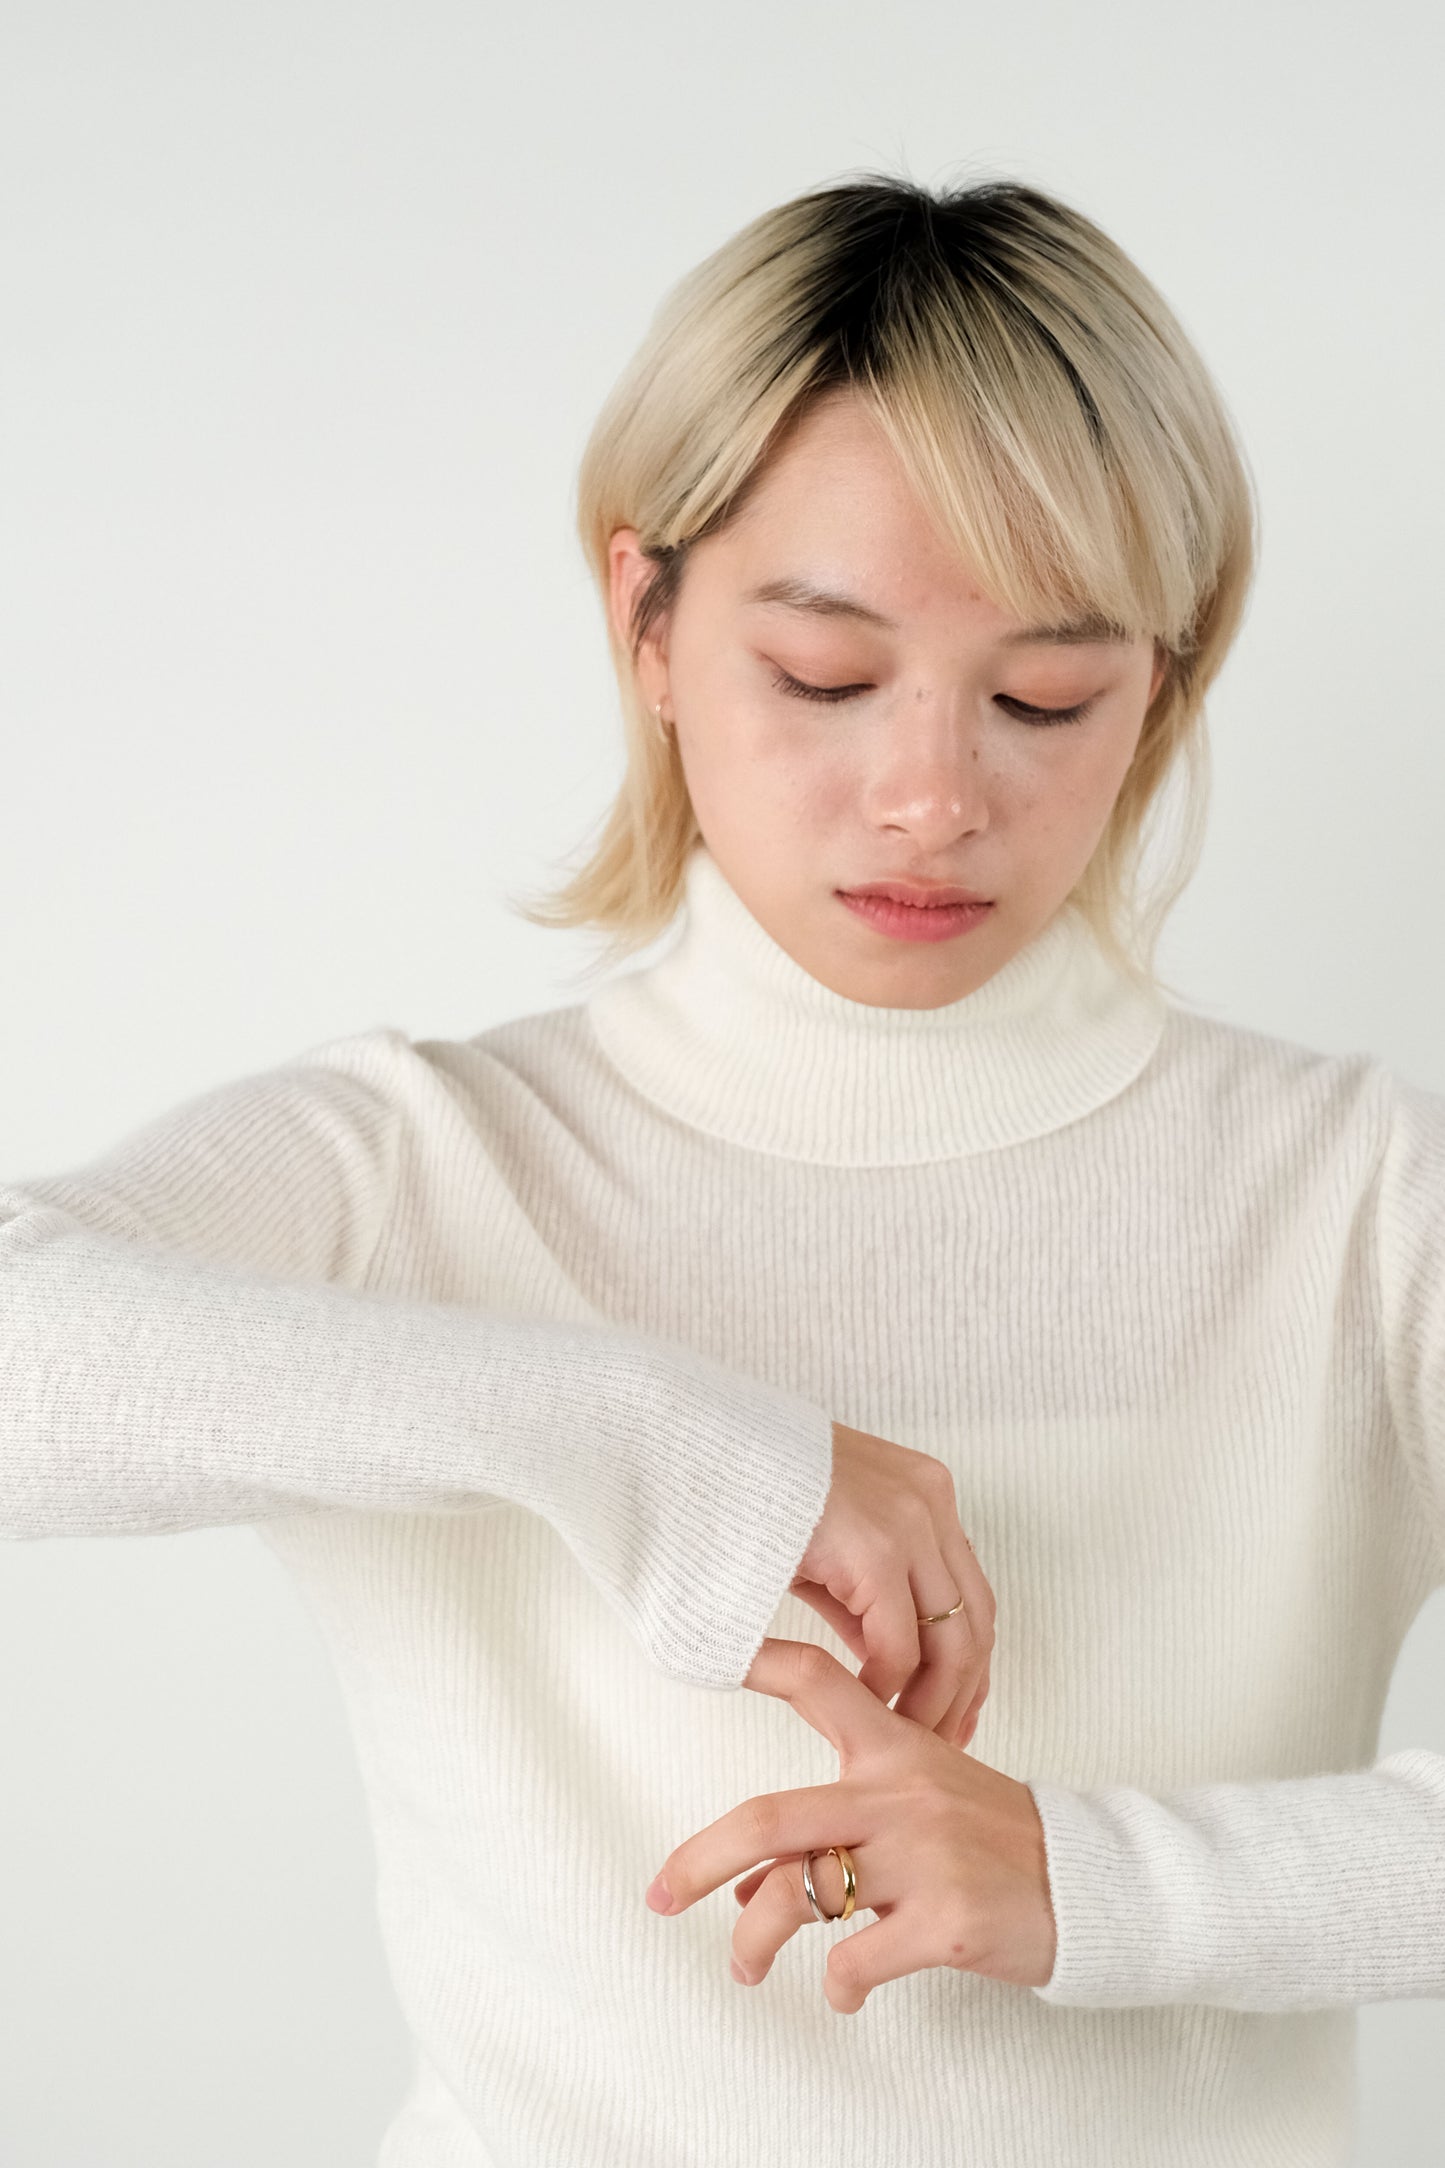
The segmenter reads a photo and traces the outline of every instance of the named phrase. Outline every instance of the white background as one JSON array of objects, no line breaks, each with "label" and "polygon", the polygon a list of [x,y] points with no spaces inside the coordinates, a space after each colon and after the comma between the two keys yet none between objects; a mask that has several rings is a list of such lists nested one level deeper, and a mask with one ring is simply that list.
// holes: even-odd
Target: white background
[{"label": "white background", "polygon": [[[601,615],[571,530],[574,467],[593,415],[668,283],[759,210],[819,181],[878,166],[930,183],[1008,174],[1056,191],[1100,221],[1157,281],[1201,346],[1238,420],[1263,500],[1263,562],[1249,619],[1211,705],[1218,777],[1206,861],[1169,925],[1160,967],[1217,1013],[1324,1049],[1373,1049],[1407,1077],[1445,1091],[1442,574],[1441,15],[1422,3],[1083,7],[734,0],[725,8],[285,0],[7,0],[0,21],[0,685],[1,1171],[56,1172],[199,1089],[380,1021],[439,1038],[572,998],[595,943],[527,926],[504,900],[558,874],[612,794],[621,752]],[[405,2043],[378,1949],[363,1806],[328,1661],[285,1571],[246,1529],[6,1546],[0,1556],[0,2159],[29,2168],[366,2168],[407,2078]],[[1362,2011],[1363,2168],[1437,2162],[1445,2005],[1430,2000]],[[1416,1623],[1395,1681],[1380,1749],[1445,1746],[1445,1610],[1435,1598]]]}]

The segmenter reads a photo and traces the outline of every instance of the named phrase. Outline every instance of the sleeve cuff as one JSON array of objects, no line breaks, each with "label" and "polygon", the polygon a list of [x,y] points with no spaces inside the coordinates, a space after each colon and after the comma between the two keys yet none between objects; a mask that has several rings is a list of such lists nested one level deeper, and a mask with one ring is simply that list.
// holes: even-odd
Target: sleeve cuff
[{"label": "sleeve cuff", "polygon": [[657,1437],[640,1493],[628,1507],[629,1518],[650,1531],[645,1571],[633,1571],[628,1599],[634,1630],[659,1666],[691,1684],[722,1690],[739,1690],[821,1518],[831,1486],[833,1419],[827,1410],[796,1392],[720,1366],[689,1349],[668,1348],[644,1372],[642,1421]]}]

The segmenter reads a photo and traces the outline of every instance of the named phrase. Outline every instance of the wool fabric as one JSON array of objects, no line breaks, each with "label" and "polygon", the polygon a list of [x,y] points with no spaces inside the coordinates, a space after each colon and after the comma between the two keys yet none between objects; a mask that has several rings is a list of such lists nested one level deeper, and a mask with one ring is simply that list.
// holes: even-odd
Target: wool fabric
[{"label": "wool fabric", "polygon": [[[1357,2004],[1445,1993],[1445,1758],[1417,1748],[1375,1759],[1390,1674],[1414,1615],[1445,1576],[1445,1102],[1363,1054],[1329,1055],[1200,1014],[1113,966],[1072,903],[976,991],[932,1011],[866,1006],[818,982],[762,929],[699,841],[671,945],[577,1001],[446,1041],[378,1024],[194,1097],[78,1168],[0,1187],[0,1533],[15,1540],[250,1524],[294,1574],[334,1661],[372,1817],[380,1933],[414,2048],[414,2081],[379,2143],[379,2168],[1315,2168],[1350,2159]],[[826,1949],[869,1922],[865,1847],[853,1922],[799,1928],[757,1988],[730,1978],[731,1887],[664,1918],[642,1896],[669,1850],[749,1796],[837,1781],[835,1751],[792,1707],[740,1684],[765,1633],[847,1649],[789,1585],[828,1496],[834,1419],[941,1457],[998,1606],[990,1693],[968,1752],[1029,1784],[1041,1815],[1059,1944],[1051,1980],[1031,1989],[942,1965],[881,1985],[852,2016],[823,1999]]]}]

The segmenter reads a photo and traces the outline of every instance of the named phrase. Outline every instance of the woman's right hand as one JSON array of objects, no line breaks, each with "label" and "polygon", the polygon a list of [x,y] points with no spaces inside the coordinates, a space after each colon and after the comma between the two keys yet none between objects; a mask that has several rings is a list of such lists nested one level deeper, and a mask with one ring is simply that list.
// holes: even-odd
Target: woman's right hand
[{"label": "woman's right hand", "polygon": [[[996,1607],[993,1593],[959,1522],[952,1474],[932,1455],[836,1422],[833,1426],[833,1477],[822,1515],[791,1584],[792,1591],[833,1627],[862,1661],[858,1676],[885,1704],[896,1694],[895,1712],[911,1717],[961,1749],[968,1746],[988,1691]],[[947,1612],[962,1599],[963,1608],[947,1619],[919,1625],[919,1615]]]}]

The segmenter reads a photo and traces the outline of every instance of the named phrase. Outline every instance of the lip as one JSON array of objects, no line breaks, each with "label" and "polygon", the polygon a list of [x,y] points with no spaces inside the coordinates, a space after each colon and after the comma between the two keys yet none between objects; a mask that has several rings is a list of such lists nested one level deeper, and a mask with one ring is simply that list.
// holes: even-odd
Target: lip
[{"label": "lip", "polygon": [[838,897],[851,912],[886,937],[909,943],[938,943],[950,941],[986,921],[988,913],[994,906],[991,901],[920,905],[899,900],[887,894],[839,890]]},{"label": "lip", "polygon": [[953,905],[984,904],[993,900],[967,888],[936,883],[932,884],[886,880],[866,883],[838,891],[845,897],[878,897],[895,902],[923,908]]}]

